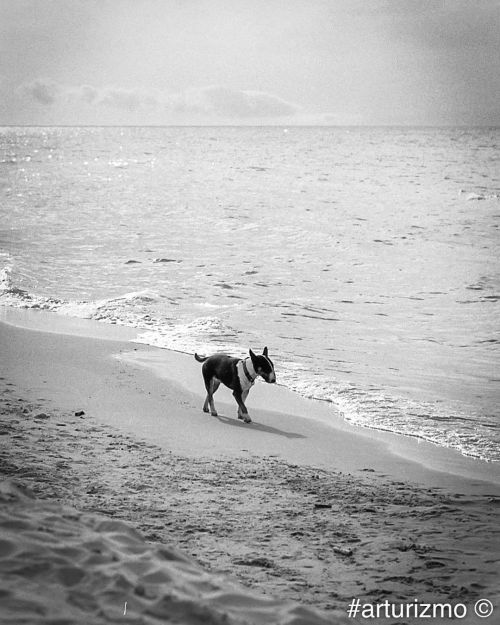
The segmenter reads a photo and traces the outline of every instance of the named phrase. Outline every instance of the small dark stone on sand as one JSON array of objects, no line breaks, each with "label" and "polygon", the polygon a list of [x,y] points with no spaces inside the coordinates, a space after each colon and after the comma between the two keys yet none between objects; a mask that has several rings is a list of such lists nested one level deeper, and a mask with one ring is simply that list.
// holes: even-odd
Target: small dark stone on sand
[{"label": "small dark stone on sand", "polygon": [[84,416],[85,414],[86,413],[82,410],[75,412],[75,416],[78,417]]},{"label": "small dark stone on sand", "polygon": [[267,558],[263,557],[256,557],[254,558],[244,558],[233,560],[233,563],[240,566],[252,566],[264,568],[273,568],[273,562]]}]

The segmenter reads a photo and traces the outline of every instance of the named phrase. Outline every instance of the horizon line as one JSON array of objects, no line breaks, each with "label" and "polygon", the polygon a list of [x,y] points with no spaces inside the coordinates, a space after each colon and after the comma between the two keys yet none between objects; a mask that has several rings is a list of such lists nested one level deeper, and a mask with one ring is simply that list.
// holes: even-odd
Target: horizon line
[{"label": "horizon line", "polygon": [[0,128],[286,128],[396,128],[436,128],[487,128],[496,129],[500,128],[500,124],[468,124],[464,123],[422,124],[409,124],[399,123],[389,124],[327,124],[323,123],[319,124],[308,123],[298,124],[286,124],[282,123],[276,124],[267,124],[263,123],[249,124],[228,123],[214,124],[22,124],[0,123]]}]

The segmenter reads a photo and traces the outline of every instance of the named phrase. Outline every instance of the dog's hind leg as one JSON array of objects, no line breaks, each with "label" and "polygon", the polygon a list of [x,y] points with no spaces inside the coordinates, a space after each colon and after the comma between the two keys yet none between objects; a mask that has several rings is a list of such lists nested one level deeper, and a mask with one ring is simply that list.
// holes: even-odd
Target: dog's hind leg
[{"label": "dog's hind leg", "polygon": [[209,405],[210,407],[210,411],[212,416],[218,416],[214,403],[213,399],[213,395],[217,390],[220,384],[220,380],[216,378],[212,378],[208,381],[206,381],[207,396],[203,407],[203,411],[209,413]]},{"label": "dog's hind leg", "polygon": [[209,404],[210,396],[208,392],[203,407],[203,411],[206,413],[210,412],[209,411]]}]

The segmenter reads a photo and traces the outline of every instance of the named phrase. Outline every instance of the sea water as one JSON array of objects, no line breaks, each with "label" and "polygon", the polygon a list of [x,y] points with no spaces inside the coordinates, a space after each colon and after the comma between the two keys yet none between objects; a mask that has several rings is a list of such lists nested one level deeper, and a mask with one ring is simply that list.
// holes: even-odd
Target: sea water
[{"label": "sea water", "polygon": [[250,346],[256,351],[267,345],[276,366],[278,381],[304,396],[329,402],[351,423],[423,438],[485,460],[500,461],[499,297],[500,129],[443,129],[275,127],[5,128],[0,130],[0,304],[41,309],[139,328],[141,342],[188,352],[246,354]]}]

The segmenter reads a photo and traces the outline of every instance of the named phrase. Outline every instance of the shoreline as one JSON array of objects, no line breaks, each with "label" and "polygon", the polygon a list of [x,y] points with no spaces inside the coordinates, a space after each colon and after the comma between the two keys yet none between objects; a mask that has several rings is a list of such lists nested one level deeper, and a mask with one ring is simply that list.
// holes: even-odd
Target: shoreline
[{"label": "shoreline", "polygon": [[[498,578],[500,570],[500,488],[492,482],[436,470],[400,455],[385,433],[361,432],[338,419],[338,427],[322,422],[328,408],[297,397],[284,389],[258,384],[247,402],[255,423],[249,427],[236,419],[234,405],[215,399],[222,415],[218,419],[201,412],[202,392],[199,365],[191,356],[134,343],[21,328],[0,321],[0,407],[2,415],[0,470],[7,493],[26,486],[38,499],[34,501],[8,494],[5,527],[24,523],[6,546],[0,576],[18,613],[37,597],[40,610],[49,615],[52,593],[61,593],[59,616],[69,614],[68,623],[78,623],[71,597],[95,595],[91,608],[110,620],[87,617],[87,622],[116,622],[127,600],[132,614],[148,625],[152,599],[164,617],[179,609],[186,623],[202,610],[222,610],[226,617],[213,616],[213,623],[285,624],[344,623],[348,602],[358,596],[365,602],[452,602],[472,607],[478,598],[488,598],[499,611]],[[89,543],[77,544],[79,573],[73,561],[63,564],[75,584],[66,589],[58,569],[68,530],[78,535],[77,526],[59,526],[70,521],[84,528],[113,522],[114,568],[106,571],[114,592],[101,592]],[[20,566],[17,559],[25,529],[30,541],[48,514],[60,520],[49,529],[54,551],[46,555],[45,568]],[[173,566],[166,571],[155,550],[166,549]],[[30,600],[17,597],[20,581],[29,585]],[[133,552],[143,554],[144,564],[130,564]],[[183,592],[181,604],[170,602],[180,586]],[[24,561],[38,559],[37,552],[23,555]],[[108,535],[91,539],[108,543]],[[20,622],[38,622],[31,616]]]},{"label": "shoreline", "polygon": [[[381,430],[360,427],[349,423],[329,403],[305,398],[278,384],[269,386],[259,380],[248,398],[249,411],[259,415],[249,428],[233,418],[235,413],[234,402],[229,390],[222,386],[215,397],[216,405],[221,406],[223,415],[217,420],[199,410],[205,395],[199,365],[190,354],[134,342],[139,333],[138,329],[59,315],[49,312],[0,307],[0,323],[13,331],[22,330],[55,336],[64,344],[61,337],[67,337],[68,345],[65,356],[70,364],[73,347],[69,343],[80,340],[103,341],[102,354],[117,360],[128,371],[122,375],[137,376],[139,385],[150,387],[149,394],[157,394],[152,418],[148,418],[147,432],[157,428],[152,438],[156,443],[161,421],[161,400],[158,395],[162,383],[173,384],[182,396],[179,402],[194,409],[196,424],[193,429],[193,414],[183,420],[176,418],[174,441],[171,436],[165,443],[183,453],[238,453],[238,443],[246,444],[245,436],[228,436],[232,446],[226,448],[215,443],[219,434],[227,441],[227,428],[219,428],[220,423],[251,437],[248,444],[266,453],[276,453],[288,461],[313,464],[326,468],[354,470],[363,469],[368,457],[375,470],[403,477],[424,485],[442,487],[455,491],[500,494],[500,463],[492,463],[463,455],[456,450],[439,446],[424,440]],[[266,433],[288,440],[288,445],[276,445],[263,440]],[[119,416],[111,409],[105,417],[111,423],[120,425]],[[138,426],[133,433],[145,435],[144,427]],[[205,444],[200,444],[199,435],[202,431]],[[264,435],[256,440],[256,430]],[[129,426],[133,428],[133,420],[129,418]],[[300,443],[292,445],[294,438]]]}]

